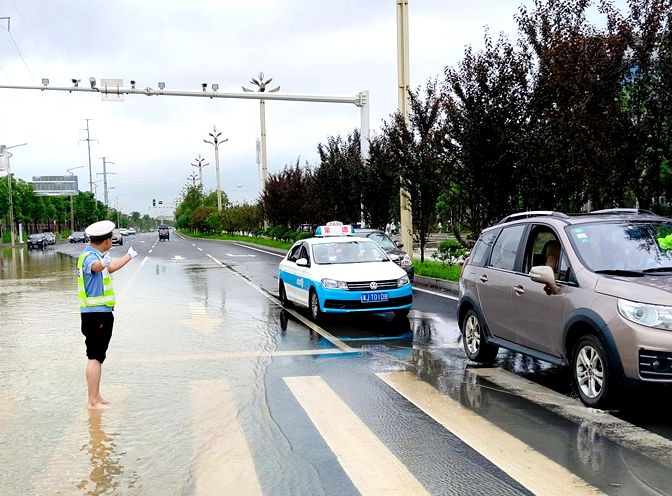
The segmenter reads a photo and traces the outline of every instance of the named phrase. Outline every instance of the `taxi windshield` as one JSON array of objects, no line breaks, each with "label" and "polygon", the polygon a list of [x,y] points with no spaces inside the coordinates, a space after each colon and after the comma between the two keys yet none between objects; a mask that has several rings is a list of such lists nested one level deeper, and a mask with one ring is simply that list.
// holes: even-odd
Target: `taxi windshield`
[{"label": "taxi windshield", "polygon": [[345,242],[328,242],[316,244],[312,246],[313,256],[313,261],[318,264],[341,264],[388,261],[388,258],[384,251],[374,243],[370,241],[353,240]]},{"label": "taxi windshield", "polygon": [[619,222],[615,223],[599,223],[568,227],[568,234],[578,254],[589,269],[595,272],[623,271],[645,273],[666,272],[672,272],[672,222]]}]

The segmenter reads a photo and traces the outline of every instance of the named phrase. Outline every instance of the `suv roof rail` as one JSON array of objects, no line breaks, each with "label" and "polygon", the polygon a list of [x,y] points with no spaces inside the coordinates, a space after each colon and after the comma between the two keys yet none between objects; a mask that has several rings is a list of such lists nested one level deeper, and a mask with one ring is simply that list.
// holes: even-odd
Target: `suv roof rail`
[{"label": "suv roof rail", "polygon": [[659,215],[648,210],[636,208],[613,208],[609,209],[604,209],[592,211],[587,213],[587,215],[598,215],[621,214],[627,214],[648,215],[652,215],[657,216]]},{"label": "suv roof rail", "polygon": [[542,216],[549,216],[563,218],[570,218],[567,214],[561,212],[555,211],[527,211],[525,212],[520,212],[508,215],[499,221],[498,224],[526,218]]}]

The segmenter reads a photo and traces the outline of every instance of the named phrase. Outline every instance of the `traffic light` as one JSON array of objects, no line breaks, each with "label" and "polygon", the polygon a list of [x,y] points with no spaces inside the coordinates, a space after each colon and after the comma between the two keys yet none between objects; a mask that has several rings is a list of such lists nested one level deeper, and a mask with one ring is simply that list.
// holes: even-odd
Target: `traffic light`
[{"label": "traffic light", "polygon": [[155,207],[156,205],[156,199],[153,199],[152,202],[152,206]]}]

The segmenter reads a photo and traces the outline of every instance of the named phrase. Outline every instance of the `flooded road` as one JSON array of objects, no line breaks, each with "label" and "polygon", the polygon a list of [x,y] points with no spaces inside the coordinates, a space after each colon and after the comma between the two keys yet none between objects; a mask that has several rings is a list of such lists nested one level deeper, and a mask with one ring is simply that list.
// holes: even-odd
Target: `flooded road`
[{"label": "flooded road", "polygon": [[644,429],[632,431],[634,438],[605,435],[630,428],[611,415],[586,412],[562,387],[562,372],[514,354],[502,353],[500,368],[478,369],[465,362],[454,317],[456,301],[418,287],[410,318],[394,319],[391,314],[331,319],[319,327],[308,320],[305,311],[283,311],[277,301],[277,255],[234,244],[174,237],[161,243],[150,233],[125,238],[125,245],[112,249],[112,258],[123,255],[130,244],[140,253],[127,267],[113,275],[117,299],[114,332],[103,371],[102,393],[113,405],[105,411],[86,410],[85,351],[76,298],[75,259],[82,245],[59,245],[44,251],[2,250],[0,268],[0,494],[123,495],[367,495],[672,494],[672,458],[668,420],[640,412]]}]

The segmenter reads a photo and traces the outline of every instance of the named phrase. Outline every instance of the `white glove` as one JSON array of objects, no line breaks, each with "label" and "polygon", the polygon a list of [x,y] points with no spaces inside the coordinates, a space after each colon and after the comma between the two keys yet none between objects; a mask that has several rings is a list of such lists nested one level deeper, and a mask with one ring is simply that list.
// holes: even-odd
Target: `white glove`
[{"label": "white glove", "polygon": [[101,263],[104,269],[105,268],[106,268],[111,264],[112,260],[109,254],[110,253],[106,253],[102,259]]},{"label": "white glove", "polygon": [[131,256],[131,260],[132,259],[136,256],[137,256],[137,251],[136,251],[131,247],[128,248],[127,254]]}]

